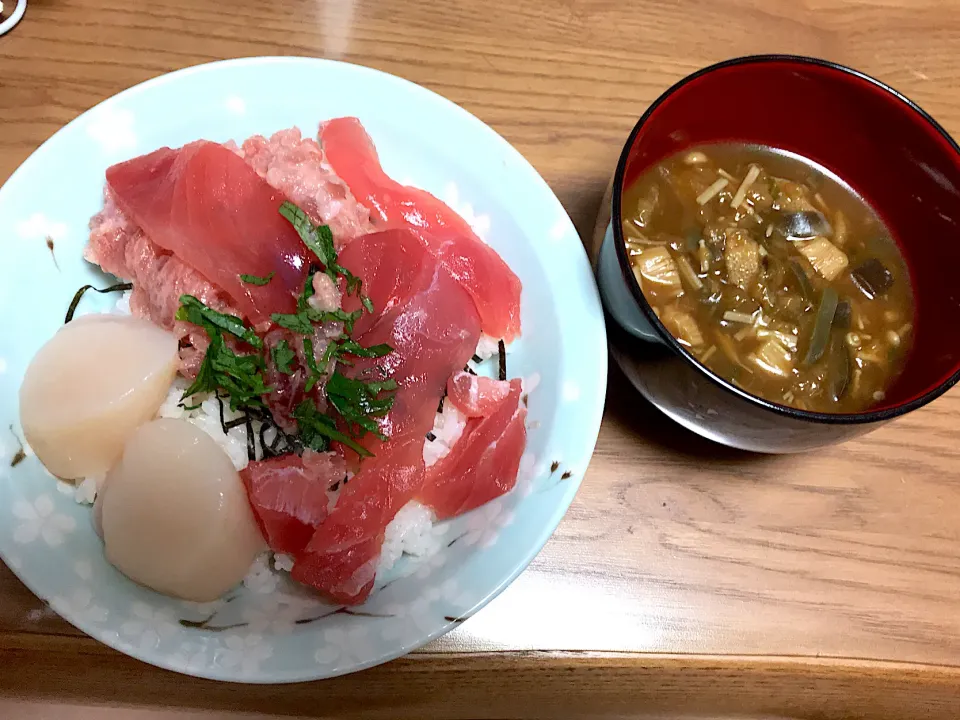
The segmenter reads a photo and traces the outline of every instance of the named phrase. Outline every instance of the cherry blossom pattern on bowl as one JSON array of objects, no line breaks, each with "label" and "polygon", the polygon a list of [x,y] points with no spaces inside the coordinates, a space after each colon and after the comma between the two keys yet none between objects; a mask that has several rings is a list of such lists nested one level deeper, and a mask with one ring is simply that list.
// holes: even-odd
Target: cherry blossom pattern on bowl
[{"label": "cherry blossom pattern on bowl", "polygon": [[[407,653],[459,625],[505,588],[531,561],[560,521],[576,491],[595,445],[605,393],[607,349],[602,313],[591,270],[578,235],[560,203],[532,167],[508,143],[469,113],[421,87],[376,71],[337,62],[298,58],[253,58],[200,66],[151,80],[105,101],[60,130],[20,167],[0,190],[0,334],[7,340],[0,351],[0,554],[13,571],[57,613],[96,639],[144,661],[187,674],[228,681],[278,683],[330,677],[378,664]],[[282,559],[265,556],[241,586],[214,603],[188,603],[156,594],[129,581],[106,562],[83,498],[48,474],[23,442],[18,422],[17,392],[29,359],[58,328],[71,296],[80,285],[108,281],[81,258],[89,217],[99,209],[105,168],[115,162],[165,145],[177,146],[201,137],[221,142],[298,125],[307,134],[323,119],[343,115],[357,115],[372,135],[387,172],[447,200],[499,252],[523,281],[523,336],[509,347],[508,374],[530,381],[528,445],[516,490],[462,517],[436,526],[441,551],[421,561],[402,557],[374,596],[357,609],[331,606],[311,595],[275,567]],[[84,311],[108,310],[115,298],[85,297]],[[323,87],[324,93],[302,93],[306,86]]]}]

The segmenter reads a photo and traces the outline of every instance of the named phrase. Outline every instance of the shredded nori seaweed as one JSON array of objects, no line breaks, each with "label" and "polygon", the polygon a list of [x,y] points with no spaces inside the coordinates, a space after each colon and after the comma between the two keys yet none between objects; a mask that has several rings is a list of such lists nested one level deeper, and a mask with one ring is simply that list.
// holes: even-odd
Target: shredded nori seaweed
[{"label": "shredded nori seaweed", "polygon": [[84,294],[89,290],[102,294],[113,292],[121,292],[133,289],[133,283],[120,283],[101,289],[95,287],[91,285],[86,285],[80,288],[74,296],[68,308],[65,318],[64,325],[72,321],[76,310]]},{"label": "shredded nori seaweed", "polygon": [[505,345],[502,339],[498,341],[499,361],[499,381],[506,381],[507,377]]}]

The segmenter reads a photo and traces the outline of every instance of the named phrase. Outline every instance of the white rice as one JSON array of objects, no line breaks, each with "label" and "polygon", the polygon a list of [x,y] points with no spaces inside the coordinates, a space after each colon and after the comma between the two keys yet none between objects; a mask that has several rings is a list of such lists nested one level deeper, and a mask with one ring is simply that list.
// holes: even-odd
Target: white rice
[{"label": "white rice", "polygon": [[122,293],[113,310],[114,314],[129,315],[131,314],[130,303],[132,293],[132,289]]},{"label": "white rice", "polygon": [[459,439],[465,427],[466,418],[451,402],[445,402],[442,411],[436,415],[434,426],[431,432],[435,438],[433,441],[427,440],[424,445],[423,456],[426,467],[430,467],[440,459],[448,454],[453,446]]},{"label": "white rice", "polygon": [[77,503],[91,505],[94,503],[99,486],[102,482],[102,479],[95,477],[87,477],[78,483],[74,491],[74,498]]},{"label": "white rice", "polygon": [[442,545],[442,536],[435,524],[435,515],[432,510],[415,501],[411,501],[401,509],[385,530],[385,536],[377,569],[378,577],[391,570],[399,558],[404,554],[421,559],[429,557],[437,552]]},{"label": "white rice", "polygon": [[293,569],[294,558],[289,555],[281,553],[274,554],[274,568],[278,571],[283,571],[288,572]]},{"label": "white rice", "polygon": [[475,353],[475,355],[483,361],[498,354],[499,350],[499,340],[490,336],[485,334],[481,334]]}]

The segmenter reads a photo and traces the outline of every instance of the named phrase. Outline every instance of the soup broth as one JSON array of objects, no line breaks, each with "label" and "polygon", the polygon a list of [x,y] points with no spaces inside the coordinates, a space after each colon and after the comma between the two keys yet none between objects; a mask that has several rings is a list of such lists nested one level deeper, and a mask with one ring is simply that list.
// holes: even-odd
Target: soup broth
[{"label": "soup broth", "polygon": [[731,143],[697,147],[671,157],[647,171],[623,193],[623,234],[633,271],[654,312],[674,337],[715,374],[764,399],[803,410],[852,414],[883,401],[887,389],[902,370],[911,346],[914,306],[908,272],[894,240],[873,209],[841,181],[807,160],[777,150]]}]

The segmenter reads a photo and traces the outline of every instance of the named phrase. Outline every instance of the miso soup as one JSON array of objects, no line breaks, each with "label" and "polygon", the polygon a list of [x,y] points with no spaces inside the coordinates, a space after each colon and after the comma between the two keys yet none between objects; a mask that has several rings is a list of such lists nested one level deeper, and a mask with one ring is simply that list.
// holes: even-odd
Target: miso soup
[{"label": "miso soup", "polygon": [[845,183],[807,160],[779,150],[731,143],[703,146],[672,156],[646,172],[624,192],[622,224],[627,253],[643,293],[665,327],[702,363],[719,376],[764,399],[803,410],[831,413],[857,413],[885,399],[885,392],[903,368],[911,347],[914,307],[909,275],[896,244],[875,211]]}]

